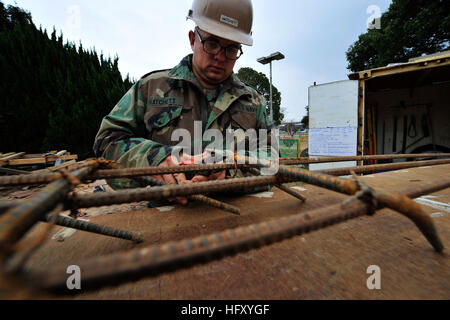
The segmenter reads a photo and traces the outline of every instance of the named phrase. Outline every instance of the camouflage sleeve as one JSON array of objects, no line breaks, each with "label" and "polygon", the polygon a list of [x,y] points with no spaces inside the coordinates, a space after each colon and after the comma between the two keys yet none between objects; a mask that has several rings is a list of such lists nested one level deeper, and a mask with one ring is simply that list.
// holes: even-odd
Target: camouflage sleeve
[{"label": "camouflage sleeve", "polygon": [[147,139],[146,129],[144,121],[145,104],[139,89],[142,81],[138,81],[125,95],[118,103],[109,115],[104,118],[99,131],[95,139],[94,150],[96,157],[103,157],[108,160],[120,161],[121,166],[129,168],[138,168],[150,166],[157,166],[171,154],[172,148]]}]

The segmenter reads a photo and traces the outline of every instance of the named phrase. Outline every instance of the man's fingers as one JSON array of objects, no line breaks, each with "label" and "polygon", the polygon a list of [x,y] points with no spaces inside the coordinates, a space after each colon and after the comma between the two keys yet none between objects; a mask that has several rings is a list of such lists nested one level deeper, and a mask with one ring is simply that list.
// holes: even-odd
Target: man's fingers
[{"label": "man's fingers", "polygon": [[[173,175],[179,185],[183,185],[187,184],[192,183],[191,181],[187,180],[185,174],[181,173],[179,174],[175,174]],[[185,205],[188,203],[188,199],[184,197],[177,197],[177,202],[183,205]]]},{"label": "man's fingers", "polygon": [[[186,178],[184,174],[167,174],[163,175],[155,176],[155,178],[169,185],[184,184],[186,184]],[[179,165],[178,161],[175,157],[171,156],[169,156],[158,166],[161,167],[170,167]],[[188,199],[184,197],[168,198],[168,200],[171,202],[175,201],[183,205],[185,205],[188,203]]]},{"label": "man's fingers", "polygon": [[194,183],[202,182],[206,182],[209,181],[207,177],[200,175],[196,175],[196,177],[195,175],[191,181]]},{"label": "man's fingers", "polygon": [[167,174],[163,175],[164,182],[168,184],[177,184],[177,180],[175,178],[172,174]]},{"label": "man's fingers", "polygon": [[190,183],[189,179],[188,181],[185,174],[183,173],[180,173],[172,175],[174,176],[178,184],[185,184]]}]

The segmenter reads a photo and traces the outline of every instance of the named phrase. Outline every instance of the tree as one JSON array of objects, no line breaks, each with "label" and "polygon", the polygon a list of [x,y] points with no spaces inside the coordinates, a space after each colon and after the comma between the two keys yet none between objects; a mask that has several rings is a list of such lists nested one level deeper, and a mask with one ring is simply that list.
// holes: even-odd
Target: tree
[{"label": "tree", "polygon": [[309,106],[306,106],[305,108],[307,112],[307,115],[303,117],[302,121],[301,119],[302,130],[306,130],[309,129]]},{"label": "tree", "polygon": [[[271,114],[270,113],[270,82],[266,76],[262,73],[258,72],[251,68],[247,67],[240,69],[236,75],[246,84],[254,88],[263,95],[267,102],[267,115]],[[280,125],[283,119],[284,119],[284,115],[280,109],[281,103],[281,94],[276,87],[272,83],[273,94],[272,92],[273,102],[273,111],[274,121],[275,125]]]},{"label": "tree", "polygon": [[37,29],[32,20],[31,14],[19,8],[10,5],[6,8],[0,0],[0,75],[2,79],[0,83],[0,136],[0,150],[4,152],[21,151],[29,153],[44,152],[51,150],[66,150],[78,154],[80,159],[94,156],[92,150],[94,139],[102,119],[133,84],[128,77],[123,80],[118,68],[118,58],[105,60],[102,54],[99,58],[95,50],[88,50],[69,42],[64,44],[62,34],[58,36],[55,28],[49,37],[46,30]]},{"label": "tree", "polygon": [[348,69],[354,72],[385,66],[391,63],[407,62],[411,58],[450,49],[450,1],[446,0],[393,0],[388,10],[381,16],[381,28],[368,30],[365,34],[360,35],[358,41],[351,45],[346,53],[348,64]]}]

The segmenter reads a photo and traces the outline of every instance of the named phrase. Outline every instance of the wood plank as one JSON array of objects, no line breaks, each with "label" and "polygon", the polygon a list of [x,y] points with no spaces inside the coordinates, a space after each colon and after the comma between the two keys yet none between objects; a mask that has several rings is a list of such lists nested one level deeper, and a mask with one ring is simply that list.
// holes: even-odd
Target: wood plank
[{"label": "wood plank", "polygon": [[26,154],[21,158],[27,159],[34,158],[38,158],[42,157],[42,154]]},{"label": "wood plank", "polygon": [[2,158],[3,158],[16,154],[15,152],[9,152],[11,153],[7,153],[3,155],[2,154]]},{"label": "wood plank", "polygon": [[46,163],[46,159],[44,158],[31,158],[29,159],[18,159],[9,161],[8,165],[13,166],[25,165],[40,164],[44,164]]},{"label": "wood plank", "polygon": [[24,152],[20,152],[22,153],[17,153],[9,156],[3,157],[0,160],[0,164],[3,164],[7,165],[10,160],[16,159],[21,157],[27,153]]},{"label": "wood plank", "polygon": [[67,167],[76,163],[76,160],[70,160],[70,161],[63,163],[59,165],[44,169],[40,170],[36,170],[31,173],[35,174],[46,173],[50,173],[61,169]]},{"label": "wood plank", "polygon": [[54,162],[59,159],[63,161],[77,160],[78,158],[78,156],[76,155],[72,155],[68,156],[63,156],[59,157],[55,156],[50,156],[46,157],[46,161],[47,163],[52,162]]},{"label": "wood plank", "polygon": [[58,157],[54,155],[52,156],[44,157],[43,158],[41,154],[41,157],[29,158],[25,157],[21,159],[10,160],[7,165],[13,166],[26,165],[41,164],[52,163],[56,162],[56,160],[60,159],[63,161],[77,160],[79,156],[75,155],[74,155]]}]

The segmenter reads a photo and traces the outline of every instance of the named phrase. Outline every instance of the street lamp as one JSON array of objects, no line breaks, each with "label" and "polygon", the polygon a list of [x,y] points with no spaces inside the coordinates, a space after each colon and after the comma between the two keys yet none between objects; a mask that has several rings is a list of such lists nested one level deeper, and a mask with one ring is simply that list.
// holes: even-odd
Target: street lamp
[{"label": "street lamp", "polygon": [[272,124],[273,122],[273,107],[272,88],[272,61],[275,60],[281,60],[285,58],[285,56],[279,52],[276,52],[267,57],[262,57],[256,60],[258,62],[264,65],[270,63],[270,120]]}]

